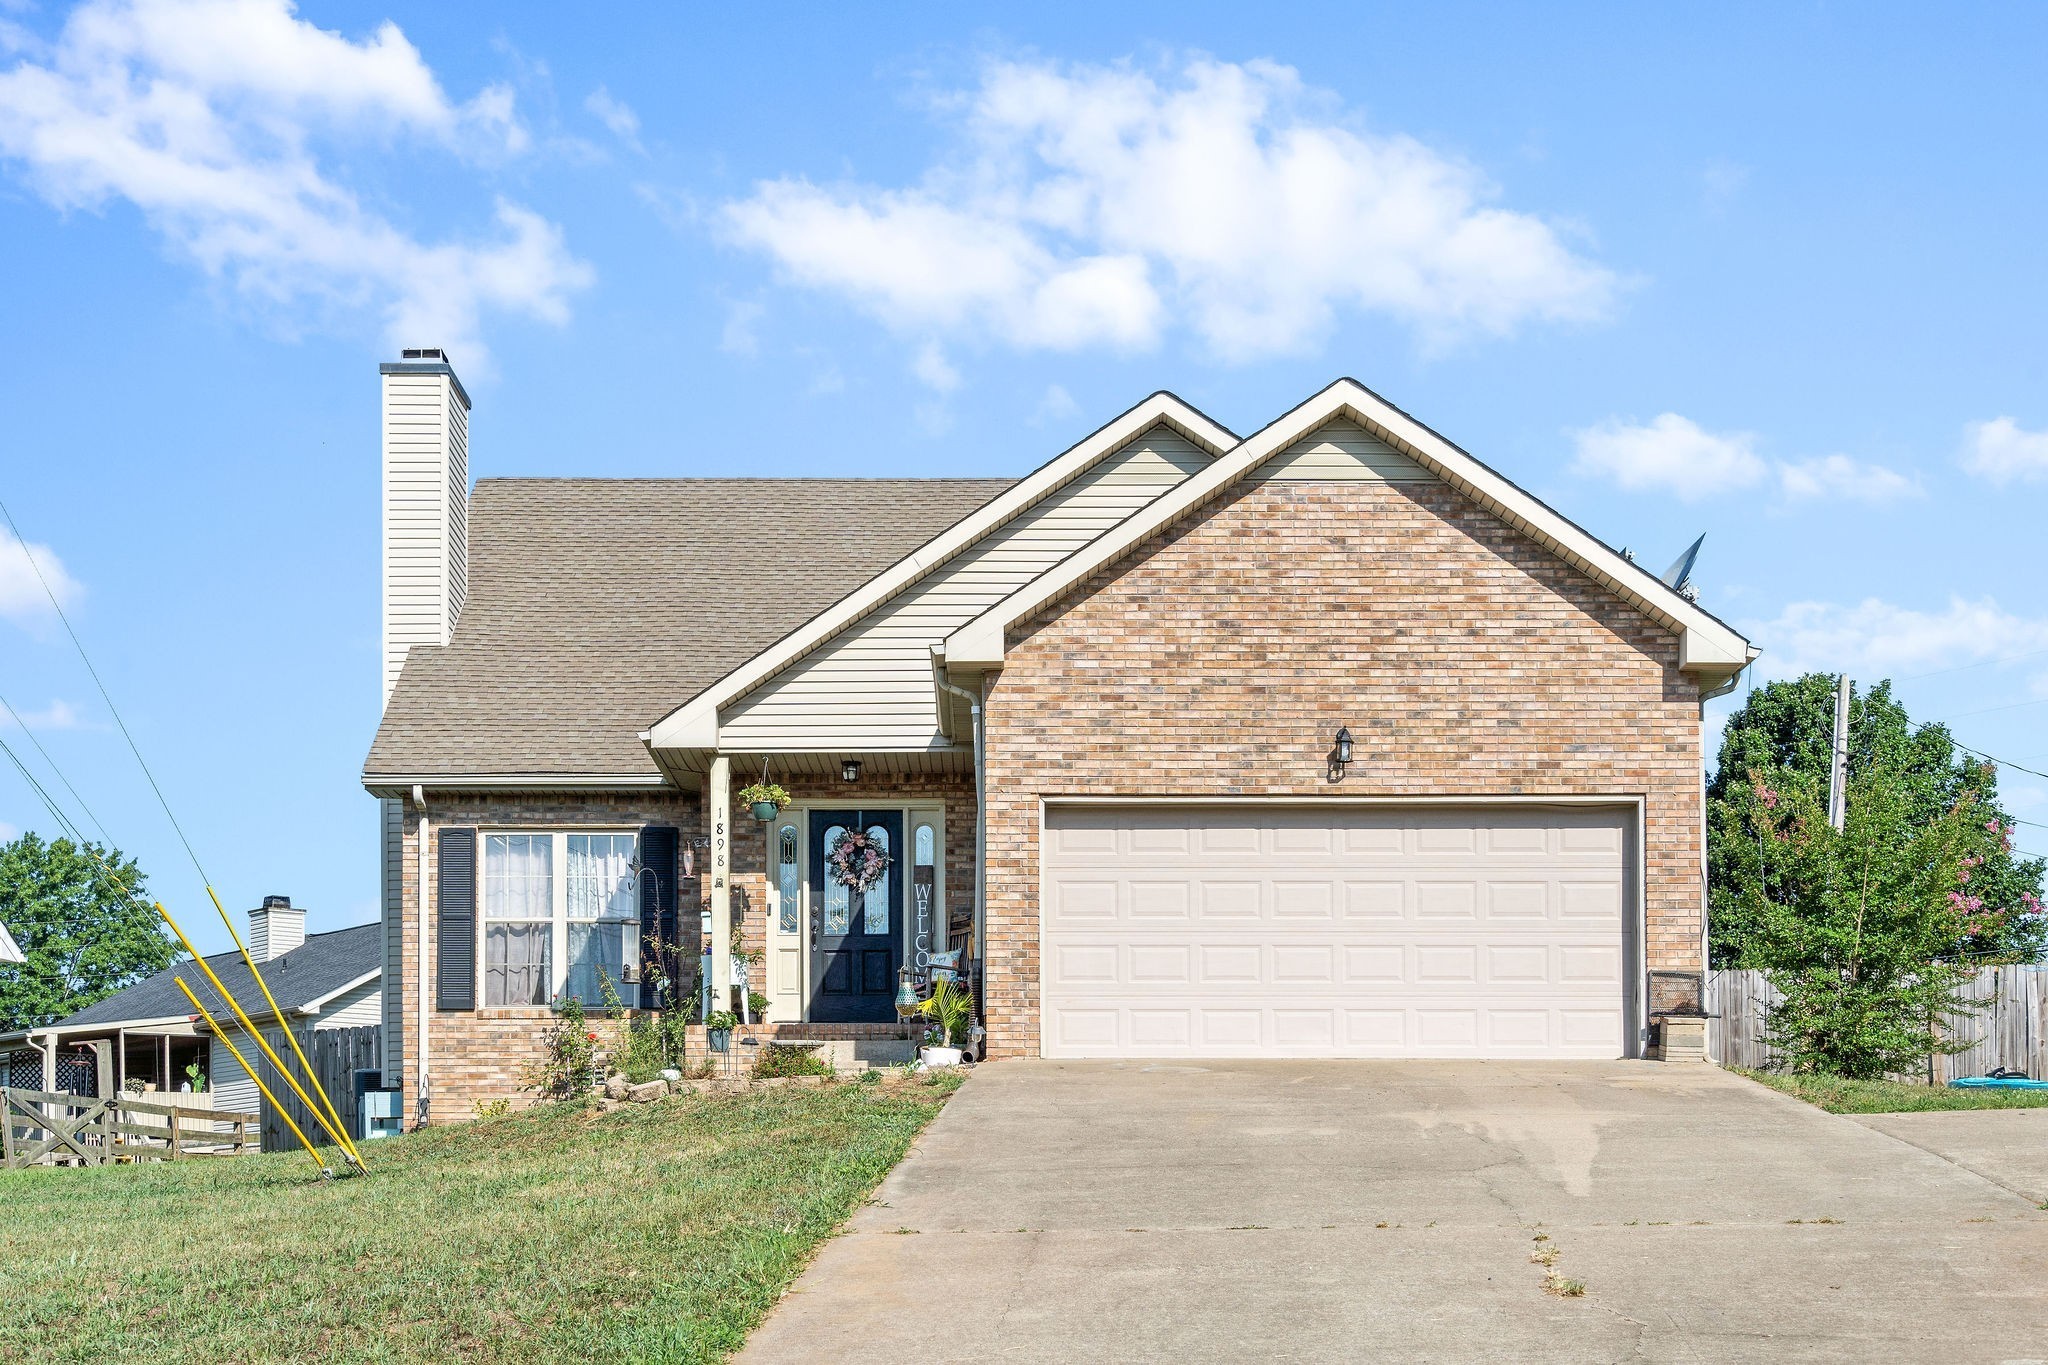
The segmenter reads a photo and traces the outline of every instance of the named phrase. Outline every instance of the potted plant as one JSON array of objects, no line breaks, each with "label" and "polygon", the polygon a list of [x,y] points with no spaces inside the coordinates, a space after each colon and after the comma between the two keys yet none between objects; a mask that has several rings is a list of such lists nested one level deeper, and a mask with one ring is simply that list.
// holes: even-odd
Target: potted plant
[{"label": "potted plant", "polygon": [[751,784],[741,789],[737,796],[739,800],[750,807],[755,819],[765,822],[774,819],[779,810],[789,804],[791,798],[788,792],[778,784],[760,782]]},{"label": "potted plant", "polygon": [[727,1010],[719,1010],[709,1015],[705,1022],[708,1045],[711,1051],[723,1054],[729,1050],[731,1034],[738,1022],[736,1015]]},{"label": "potted plant", "polygon": [[951,981],[940,979],[935,982],[932,995],[918,1006],[918,1011],[935,1021],[939,1043],[921,1048],[920,1057],[928,1067],[958,1066],[963,1060],[962,1045],[967,1041],[972,1021],[972,1000],[968,991]]}]

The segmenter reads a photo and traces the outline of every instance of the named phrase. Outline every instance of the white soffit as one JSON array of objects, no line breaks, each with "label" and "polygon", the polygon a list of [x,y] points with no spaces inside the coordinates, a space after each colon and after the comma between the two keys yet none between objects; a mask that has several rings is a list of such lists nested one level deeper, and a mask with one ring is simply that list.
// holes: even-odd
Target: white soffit
[{"label": "white soffit", "polygon": [[1687,671],[1730,677],[1758,654],[1740,634],[1512,482],[1356,382],[1343,378],[1253,435],[1114,530],[953,633],[944,644],[947,668],[958,671],[1000,667],[1008,629],[1183,514],[1202,505],[1267,460],[1334,418],[1348,418],[1424,465],[1440,478],[1680,635],[1680,667]]},{"label": "white soffit", "polygon": [[718,744],[718,710],[772,677],[894,595],[1106,457],[1163,421],[1212,455],[1219,456],[1238,444],[1238,437],[1171,393],[1160,391],[1139,403],[1043,466],[1003,494],[696,695],[641,735],[651,750],[714,749]]}]

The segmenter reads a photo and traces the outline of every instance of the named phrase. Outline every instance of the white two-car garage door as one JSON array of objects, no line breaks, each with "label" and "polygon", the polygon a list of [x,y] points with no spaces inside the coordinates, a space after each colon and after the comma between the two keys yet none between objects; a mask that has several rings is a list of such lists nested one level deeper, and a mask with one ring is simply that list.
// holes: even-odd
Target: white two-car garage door
[{"label": "white two-car garage door", "polygon": [[1282,1056],[1614,1058],[1623,1055],[1634,1012],[1629,991],[1632,807],[1297,806],[1251,805],[1053,806],[1047,808],[1042,881],[1042,1050],[1049,1058]]}]

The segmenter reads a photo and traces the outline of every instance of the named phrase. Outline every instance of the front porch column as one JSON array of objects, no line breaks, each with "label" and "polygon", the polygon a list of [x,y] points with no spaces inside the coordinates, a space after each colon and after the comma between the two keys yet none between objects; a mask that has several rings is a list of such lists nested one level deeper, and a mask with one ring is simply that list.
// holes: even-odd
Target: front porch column
[{"label": "front porch column", "polygon": [[730,1009],[731,956],[732,946],[730,903],[731,861],[730,821],[731,807],[729,756],[714,755],[706,781],[704,803],[710,847],[711,978],[704,986],[709,1009],[716,1011]]}]

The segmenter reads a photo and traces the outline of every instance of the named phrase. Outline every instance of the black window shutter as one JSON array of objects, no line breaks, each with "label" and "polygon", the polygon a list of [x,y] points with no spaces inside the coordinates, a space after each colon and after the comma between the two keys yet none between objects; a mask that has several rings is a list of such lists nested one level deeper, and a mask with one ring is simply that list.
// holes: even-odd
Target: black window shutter
[{"label": "black window shutter", "polygon": [[657,974],[668,983],[670,999],[657,1001],[644,986],[639,1001],[646,1008],[665,1007],[673,1003],[677,963],[675,947],[677,940],[679,830],[672,826],[646,826],[639,833],[639,858],[642,868],[639,886],[639,902],[642,952],[641,977],[643,983],[655,980]]},{"label": "black window shutter", "polygon": [[444,1011],[466,1011],[475,1009],[476,993],[475,931],[477,887],[477,835],[474,829],[447,828],[438,832],[436,911],[437,1008]]}]

